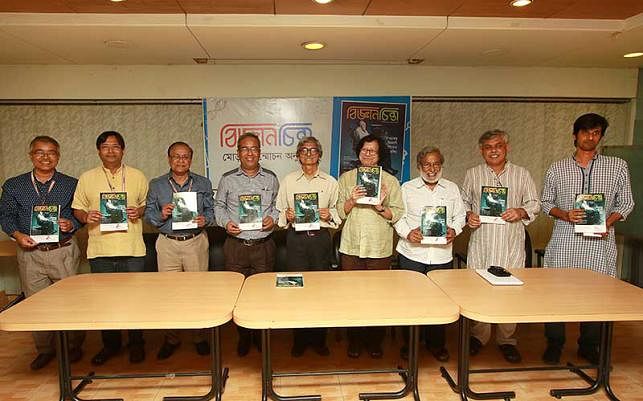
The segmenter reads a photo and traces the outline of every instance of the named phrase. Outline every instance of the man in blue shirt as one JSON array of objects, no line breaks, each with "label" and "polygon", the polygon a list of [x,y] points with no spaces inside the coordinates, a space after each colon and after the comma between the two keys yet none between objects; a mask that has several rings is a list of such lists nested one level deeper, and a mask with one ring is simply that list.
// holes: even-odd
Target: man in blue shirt
[{"label": "man in blue shirt", "polygon": [[[26,296],[30,296],[63,278],[76,274],[80,260],[80,252],[73,234],[81,225],[73,216],[71,205],[77,182],[75,178],[60,173],[56,169],[60,156],[58,143],[54,138],[47,136],[37,136],[31,141],[29,154],[34,168],[29,172],[10,178],[4,183],[0,204],[0,223],[4,232],[14,239],[17,245],[17,260],[22,286]],[[58,227],[60,232],[56,242],[38,243],[30,236],[33,207],[38,205],[59,207]],[[38,354],[31,364],[31,369],[37,370],[47,365],[55,356],[54,335],[50,332],[34,332],[33,336]],[[69,357],[72,362],[82,359],[81,347],[86,333],[74,330],[69,336],[70,346]]]},{"label": "man in blue shirt", "polygon": [[[203,230],[205,226],[214,225],[213,198],[212,186],[209,179],[190,171],[193,153],[192,147],[183,142],[174,142],[168,149],[169,172],[151,181],[146,202],[145,221],[159,229],[160,233],[156,243],[158,272],[179,271],[208,271],[209,249],[207,233]],[[158,359],[168,359],[180,344],[178,331],[173,330],[166,333],[165,340],[157,355]],[[201,355],[209,354],[210,348],[205,335],[200,331],[194,337],[197,353]]]}]

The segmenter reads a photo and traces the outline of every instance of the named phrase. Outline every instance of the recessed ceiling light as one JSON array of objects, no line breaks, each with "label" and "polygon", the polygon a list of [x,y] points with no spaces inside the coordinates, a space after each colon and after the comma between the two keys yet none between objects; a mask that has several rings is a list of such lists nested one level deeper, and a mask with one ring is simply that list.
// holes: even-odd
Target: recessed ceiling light
[{"label": "recessed ceiling light", "polygon": [[523,7],[531,4],[532,2],[532,0],[512,0],[510,4],[515,7]]},{"label": "recessed ceiling light", "polygon": [[624,55],[623,57],[628,58],[633,58],[643,56],[643,52],[632,52],[634,53],[629,53]]},{"label": "recessed ceiling light", "polygon": [[323,42],[313,41],[307,41],[309,42],[305,42],[301,43],[301,46],[308,50],[319,50],[325,47],[325,45]]},{"label": "recessed ceiling light", "polygon": [[126,0],[124,0],[109,0],[112,2],[122,2]]},{"label": "recessed ceiling light", "polygon": [[319,4],[327,4],[333,1],[334,0],[312,0],[315,2]]}]

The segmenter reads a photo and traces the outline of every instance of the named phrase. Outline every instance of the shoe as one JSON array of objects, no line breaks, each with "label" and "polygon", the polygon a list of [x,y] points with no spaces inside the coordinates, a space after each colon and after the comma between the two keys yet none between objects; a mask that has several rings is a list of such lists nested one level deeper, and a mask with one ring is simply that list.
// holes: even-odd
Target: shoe
[{"label": "shoe", "polygon": [[74,348],[70,350],[68,354],[68,358],[70,363],[74,363],[79,361],[82,359],[83,353],[82,349],[78,348]]},{"label": "shoe", "polygon": [[470,356],[474,356],[478,354],[480,351],[483,345],[482,344],[478,339],[474,337],[470,337],[470,347],[469,352]]},{"label": "shoe", "polygon": [[429,347],[428,349],[435,359],[441,362],[445,362],[449,360],[450,356],[448,350],[444,347],[439,347],[435,348]]},{"label": "shoe", "polygon": [[210,346],[208,342],[204,340],[196,343],[195,346],[197,354],[202,356],[209,355],[211,350],[210,351]]},{"label": "shoe", "polygon": [[407,345],[403,345],[400,349],[400,358],[403,360],[408,360],[409,356],[409,349]]},{"label": "shoe", "polygon": [[371,345],[368,350],[370,357],[374,359],[381,359],[383,356],[383,351],[381,345],[377,344],[378,345]]},{"label": "shoe", "polygon": [[518,350],[514,345],[510,344],[500,344],[499,348],[505,360],[511,363],[518,363],[522,361],[521,355]]},{"label": "shoe", "polygon": [[173,355],[174,351],[180,346],[180,343],[174,344],[171,343],[167,341],[164,341],[164,342],[159,350],[157,354],[157,360],[164,360],[168,358]]},{"label": "shoe", "polygon": [[543,362],[549,365],[558,365],[560,362],[560,358],[562,351],[561,347],[554,345],[548,345],[543,354],[542,357]]},{"label": "shoe", "polygon": [[145,357],[145,352],[144,347],[141,343],[140,345],[136,344],[138,345],[130,345],[129,348],[129,359],[130,363],[139,363],[144,361]]},{"label": "shoe", "polygon": [[91,363],[94,365],[99,366],[104,364],[110,359],[118,353],[118,350],[104,347],[92,358]]},{"label": "shoe", "polygon": [[44,367],[55,358],[55,354],[53,353],[41,353],[37,355],[37,357],[31,362],[30,366],[31,370],[38,370],[43,368]]},{"label": "shoe", "polygon": [[348,348],[347,351],[347,356],[350,358],[358,358],[361,354],[361,348],[359,344],[354,342],[349,342]]},{"label": "shoe", "polygon": [[291,356],[296,358],[299,357],[303,356],[303,353],[304,355],[306,349],[306,345],[302,343],[299,343],[295,342],[292,347],[291,350]]},{"label": "shoe", "polygon": [[251,341],[249,337],[243,337],[239,339],[237,347],[237,353],[239,357],[243,357],[247,355],[248,354],[250,349]]},{"label": "shoe", "polygon": [[579,358],[585,359],[593,365],[598,365],[599,361],[599,352],[597,347],[593,346],[587,347],[579,347],[577,354]]},{"label": "shoe", "polygon": [[314,346],[313,345],[313,350],[320,356],[328,356],[330,355],[330,351],[328,347],[324,344],[319,344]]}]

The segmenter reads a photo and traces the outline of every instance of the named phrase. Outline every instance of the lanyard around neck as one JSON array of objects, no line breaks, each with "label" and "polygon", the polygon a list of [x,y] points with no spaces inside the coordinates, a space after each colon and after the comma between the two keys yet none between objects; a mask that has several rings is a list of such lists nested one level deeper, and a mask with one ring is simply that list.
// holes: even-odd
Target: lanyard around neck
[{"label": "lanyard around neck", "polygon": [[[172,182],[172,178],[171,176],[167,178],[171,186],[174,193],[178,193],[179,192]],[[191,176],[189,179],[189,183],[187,192],[191,192],[192,190],[193,179]]]},{"label": "lanyard around neck", "polygon": [[[103,170],[106,180],[111,192],[116,192],[116,188],[112,185],[110,181],[105,168],[103,166]],[[122,186],[121,190],[122,192],[126,192],[125,187],[125,165],[121,165],[122,182]]]},{"label": "lanyard around neck", "polygon": [[40,191],[37,186],[35,176],[32,170],[31,175],[31,181],[34,189],[38,196],[38,203],[40,204],[44,204],[44,202],[47,196],[51,191],[53,188],[55,184],[55,180],[53,180],[53,176],[52,175],[52,180],[47,191],[44,195],[45,196],[41,195]]}]

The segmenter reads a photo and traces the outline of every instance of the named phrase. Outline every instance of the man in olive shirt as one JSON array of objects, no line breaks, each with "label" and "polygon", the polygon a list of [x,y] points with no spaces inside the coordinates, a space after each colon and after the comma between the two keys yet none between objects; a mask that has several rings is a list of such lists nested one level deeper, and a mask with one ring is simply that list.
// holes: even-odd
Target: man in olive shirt
[{"label": "man in olive shirt", "polygon": [[[341,222],[336,207],[338,192],[338,185],[335,178],[319,170],[319,163],[323,153],[321,143],[314,137],[305,137],[298,144],[296,153],[302,169],[290,173],[282,180],[277,198],[276,206],[279,211],[279,226],[287,229],[287,268],[291,271],[304,271],[329,270],[331,265],[332,239],[327,228],[337,228]],[[326,343],[326,329],[299,329],[294,331],[294,344],[291,350],[291,355],[295,357],[303,355],[307,346],[311,346],[318,354],[324,356],[330,353]],[[311,207],[301,212],[309,211],[309,217],[318,214],[320,229],[296,231],[295,226],[296,203],[295,194],[316,196],[318,211]],[[309,205],[305,203],[300,209]]]},{"label": "man in olive shirt", "polygon": [[[87,255],[92,273],[144,272],[145,247],[142,234],[142,217],[144,212],[148,186],[147,180],[141,171],[122,163],[126,143],[121,134],[115,131],[107,131],[100,134],[95,142],[102,165],[86,172],[80,176],[72,205],[75,218],[88,225],[88,240]],[[127,193],[127,227],[125,231],[115,231],[107,232],[101,231],[101,220],[104,216],[100,212],[101,193],[123,193]],[[101,365],[118,353],[122,345],[120,330],[104,330],[102,333],[103,347],[92,359],[93,365]],[[135,363],[143,361],[145,357],[142,330],[129,330],[130,362]]]}]

